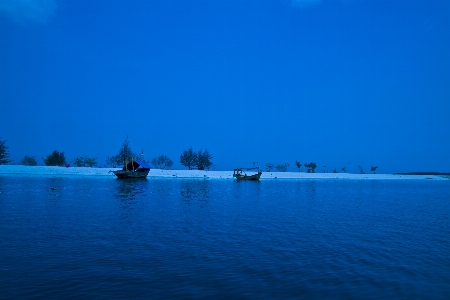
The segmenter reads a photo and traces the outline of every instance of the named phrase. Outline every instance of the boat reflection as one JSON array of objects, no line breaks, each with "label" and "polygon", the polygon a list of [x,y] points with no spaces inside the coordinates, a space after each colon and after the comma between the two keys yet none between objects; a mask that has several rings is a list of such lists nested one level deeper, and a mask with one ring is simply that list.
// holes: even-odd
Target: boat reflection
[{"label": "boat reflection", "polygon": [[146,189],[148,182],[146,178],[131,178],[124,181],[120,180],[116,181],[116,191],[114,195],[117,199],[123,202],[127,202],[134,201],[138,197],[145,196],[146,192]]}]

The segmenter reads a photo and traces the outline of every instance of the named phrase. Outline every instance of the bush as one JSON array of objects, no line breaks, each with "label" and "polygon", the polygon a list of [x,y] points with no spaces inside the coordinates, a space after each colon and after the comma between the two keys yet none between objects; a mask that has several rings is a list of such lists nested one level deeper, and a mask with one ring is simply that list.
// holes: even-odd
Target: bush
[{"label": "bush", "polygon": [[64,166],[66,163],[66,159],[64,153],[65,152],[59,152],[56,150],[53,151],[53,152],[44,159],[44,163],[48,166]]},{"label": "bush", "polygon": [[20,163],[23,165],[28,166],[37,166],[37,161],[35,157],[31,156],[28,156],[26,154]]}]

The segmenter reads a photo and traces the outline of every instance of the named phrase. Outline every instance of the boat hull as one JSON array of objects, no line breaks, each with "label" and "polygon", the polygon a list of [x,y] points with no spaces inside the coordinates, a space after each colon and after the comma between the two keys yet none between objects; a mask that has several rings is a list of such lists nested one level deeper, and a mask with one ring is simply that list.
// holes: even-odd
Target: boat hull
[{"label": "boat hull", "polygon": [[250,175],[235,175],[234,177],[238,180],[244,180],[255,181],[259,181],[262,173],[260,171],[258,174]]},{"label": "boat hull", "polygon": [[119,179],[136,178],[146,178],[150,170],[140,171],[121,170],[117,170],[119,171],[113,171],[113,172]]}]

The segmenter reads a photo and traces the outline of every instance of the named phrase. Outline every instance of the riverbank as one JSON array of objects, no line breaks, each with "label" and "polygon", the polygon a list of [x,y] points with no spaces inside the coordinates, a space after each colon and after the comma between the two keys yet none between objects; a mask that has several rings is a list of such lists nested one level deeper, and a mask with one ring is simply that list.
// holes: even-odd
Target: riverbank
[{"label": "riverbank", "polygon": [[[293,172],[263,172],[260,180],[269,179],[332,179],[355,180],[396,180],[400,179],[407,180],[449,180],[449,176],[431,175],[414,175],[392,174],[363,174],[341,173],[315,173]],[[0,176],[5,175],[14,175],[37,176],[41,175],[54,176],[111,176],[112,179],[116,177],[110,172],[119,168],[101,168],[79,167],[70,167],[36,166],[4,165],[0,165]],[[151,169],[148,178],[156,177],[167,178],[200,178],[223,179],[233,179],[233,171],[211,171],[189,170],[171,170]]]}]

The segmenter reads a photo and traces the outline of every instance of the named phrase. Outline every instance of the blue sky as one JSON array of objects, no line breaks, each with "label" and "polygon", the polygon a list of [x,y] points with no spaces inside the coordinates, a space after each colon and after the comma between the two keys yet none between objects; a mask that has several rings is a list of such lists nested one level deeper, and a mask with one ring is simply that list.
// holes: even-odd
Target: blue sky
[{"label": "blue sky", "polygon": [[240,1],[234,0],[184,1],[113,1],[8,0],[0,2],[0,139],[7,140],[12,161],[18,162],[27,154],[40,159],[55,150],[64,151],[69,159],[84,155],[94,156],[103,165],[107,156],[116,154],[126,136],[135,152],[144,151],[147,159],[164,153],[173,159],[175,168],[180,168],[179,157],[182,151],[192,145],[194,149],[207,148],[213,153],[216,169],[225,170],[240,166],[289,163],[293,171],[295,161],[316,162],[320,169],[325,165],[329,171],[346,167],[349,172],[357,172],[360,164],[366,171],[378,164],[380,173],[408,171],[450,171],[450,1],[301,0]]}]

